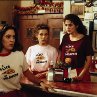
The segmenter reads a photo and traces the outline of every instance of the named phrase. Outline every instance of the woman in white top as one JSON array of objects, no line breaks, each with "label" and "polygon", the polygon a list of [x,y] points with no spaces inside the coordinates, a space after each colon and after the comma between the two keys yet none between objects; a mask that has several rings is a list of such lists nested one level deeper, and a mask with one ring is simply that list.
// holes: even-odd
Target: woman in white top
[{"label": "woman in white top", "polygon": [[40,84],[41,85],[45,88],[49,88],[49,85],[47,85],[42,82],[31,73],[28,68],[28,64],[27,63],[24,55],[22,51],[21,52],[22,48],[19,43],[18,40],[17,34],[14,27],[7,25],[3,27],[0,31],[0,97],[27,97],[29,96],[25,96],[27,95],[21,91],[20,79],[23,73],[30,81],[31,81],[37,84],[38,85]]},{"label": "woman in white top", "polygon": [[38,26],[37,24],[35,35],[38,40],[38,44],[32,46],[28,48],[28,49],[26,53],[26,59],[28,63],[30,66],[31,71],[39,78],[42,78],[46,76],[46,73],[50,64],[51,61],[53,61],[55,65],[57,58],[58,54],[56,48],[55,48],[52,46],[48,44],[49,36],[49,29],[48,25],[44,24],[39,24]]}]

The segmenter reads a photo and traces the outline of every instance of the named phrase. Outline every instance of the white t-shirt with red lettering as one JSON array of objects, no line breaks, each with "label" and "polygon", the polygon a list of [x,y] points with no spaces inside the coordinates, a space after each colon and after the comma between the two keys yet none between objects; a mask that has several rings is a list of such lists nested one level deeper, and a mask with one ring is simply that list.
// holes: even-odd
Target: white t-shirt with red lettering
[{"label": "white t-shirt with red lettering", "polygon": [[19,51],[14,51],[16,52],[11,52],[10,54],[6,56],[1,56],[0,54],[0,92],[7,92],[15,90],[20,90],[21,86],[20,83],[20,79],[24,71],[26,71],[28,68],[28,64],[27,63],[24,55],[23,52]]},{"label": "white t-shirt with red lettering", "polygon": [[50,63],[52,60],[55,64],[58,56],[58,54],[56,48],[55,48],[50,45],[45,46],[41,46],[37,44],[38,45],[36,45],[29,47],[27,51],[25,57],[26,55],[26,59],[28,63],[31,67],[32,72],[33,71],[37,71],[39,72],[46,71],[47,70]]}]

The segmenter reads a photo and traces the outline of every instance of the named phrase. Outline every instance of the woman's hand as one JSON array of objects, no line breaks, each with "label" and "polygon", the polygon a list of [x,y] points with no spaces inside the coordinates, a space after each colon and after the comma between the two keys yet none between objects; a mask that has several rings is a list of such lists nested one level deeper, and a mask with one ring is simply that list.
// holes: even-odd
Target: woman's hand
[{"label": "woman's hand", "polygon": [[54,92],[55,92],[54,88],[49,84],[47,84],[44,82],[42,80],[40,84],[43,90],[49,92],[49,88],[50,89]]},{"label": "woman's hand", "polygon": [[34,75],[33,74],[33,73],[29,71],[29,68],[28,70],[24,72],[24,74],[28,79],[30,81],[36,84],[37,85],[41,85],[41,88],[45,91],[49,91],[50,88],[52,91],[55,91],[51,85],[50,84],[46,84],[46,83],[42,81]]},{"label": "woman's hand", "polygon": [[73,77],[73,81],[76,82],[81,81],[83,78],[83,76],[75,76],[77,77]]}]

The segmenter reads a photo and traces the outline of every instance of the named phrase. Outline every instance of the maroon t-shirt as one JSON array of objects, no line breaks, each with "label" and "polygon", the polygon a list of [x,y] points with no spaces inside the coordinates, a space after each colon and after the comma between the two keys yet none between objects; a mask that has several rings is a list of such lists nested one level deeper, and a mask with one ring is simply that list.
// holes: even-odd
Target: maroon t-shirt
[{"label": "maroon t-shirt", "polygon": [[83,67],[85,63],[86,57],[87,56],[92,55],[90,56],[94,55],[94,54],[91,43],[89,39],[89,37],[90,36],[86,35],[81,39],[76,41],[71,41],[68,34],[65,34],[63,37],[63,39],[61,45],[59,46],[59,50],[63,51],[62,52],[61,58],[63,59],[61,59],[64,63],[65,64],[66,63],[66,59],[68,59],[72,61],[68,64],[70,64],[72,68],[82,68]]}]

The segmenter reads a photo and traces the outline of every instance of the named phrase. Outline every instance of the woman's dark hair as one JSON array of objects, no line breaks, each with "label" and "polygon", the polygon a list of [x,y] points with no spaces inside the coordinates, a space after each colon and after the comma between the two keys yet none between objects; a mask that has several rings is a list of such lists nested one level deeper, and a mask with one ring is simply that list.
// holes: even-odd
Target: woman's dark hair
[{"label": "woman's dark hair", "polygon": [[10,51],[14,51],[12,52],[17,51],[21,51],[22,49],[22,47],[20,43],[19,42],[18,38],[18,34],[14,26],[13,26],[6,24],[6,26],[5,24],[1,30],[0,28],[0,52],[1,52],[3,48],[2,39],[4,35],[6,32],[7,31],[10,29],[14,30],[15,34],[15,43],[13,49]]},{"label": "woman's dark hair", "polygon": [[83,24],[81,20],[77,15],[73,14],[67,14],[64,19],[64,23],[66,20],[70,20],[74,25],[78,26],[77,30],[79,34],[80,33],[84,35],[88,34],[87,33],[87,30],[85,26]]},{"label": "woman's dark hair", "polygon": [[47,24],[38,24],[36,27],[36,32],[34,33],[38,33],[38,30],[45,29],[48,31],[49,34],[49,28]]}]

